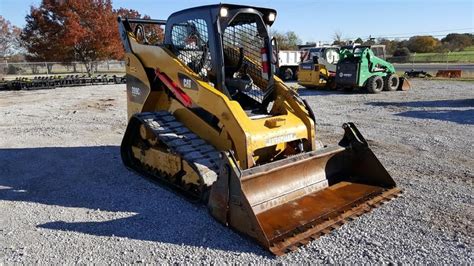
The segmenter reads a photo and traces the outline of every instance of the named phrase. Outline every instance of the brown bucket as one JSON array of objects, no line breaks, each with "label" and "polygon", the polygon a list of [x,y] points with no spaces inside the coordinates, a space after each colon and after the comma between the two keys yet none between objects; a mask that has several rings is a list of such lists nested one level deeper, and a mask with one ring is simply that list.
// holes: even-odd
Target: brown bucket
[{"label": "brown bucket", "polygon": [[405,77],[400,77],[399,79],[399,83],[398,90],[405,91],[409,90],[410,88],[411,90],[411,84],[407,78]]},{"label": "brown bucket", "polygon": [[461,78],[462,72],[462,70],[456,70],[450,69],[452,70],[438,70],[436,74],[436,77],[456,78]]},{"label": "brown bucket", "polygon": [[213,184],[208,205],[211,213],[218,220],[255,239],[263,246],[278,256],[291,251],[343,223],[348,219],[366,212],[381,202],[390,198],[399,192],[393,180],[369,148],[366,142],[352,123],[344,124],[346,134],[338,145],[303,154],[249,169],[240,171],[232,156],[228,156],[217,181]]}]

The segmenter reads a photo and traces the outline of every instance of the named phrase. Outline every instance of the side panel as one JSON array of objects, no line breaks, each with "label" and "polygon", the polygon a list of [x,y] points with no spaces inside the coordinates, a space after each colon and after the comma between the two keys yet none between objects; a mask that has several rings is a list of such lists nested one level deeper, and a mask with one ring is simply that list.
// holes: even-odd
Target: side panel
[{"label": "side panel", "polygon": [[133,114],[141,112],[146,100],[150,94],[151,88],[147,75],[141,61],[134,55],[128,52],[125,57],[126,65],[126,69],[127,87],[126,91],[127,95],[127,108],[128,120]]}]

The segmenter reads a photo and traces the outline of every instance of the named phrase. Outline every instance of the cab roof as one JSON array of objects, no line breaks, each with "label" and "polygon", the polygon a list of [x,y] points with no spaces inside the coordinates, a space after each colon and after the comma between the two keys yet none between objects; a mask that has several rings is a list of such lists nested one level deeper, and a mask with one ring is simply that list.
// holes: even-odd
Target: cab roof
[{"label": "cab roof", "polygon": [[260,7],[241,5],[221,3],[220,4],[208,5],[201,6],[185,9],[175,12],[170,15],[170,17],[186,14],[194,12],[199,12],[205,10],[211,10],[212,14],[216,14],[218,15],[221,8],[224,7],[229,9],[230,10],[242,9],[243,10],[247,9],[248,10],[255,10],[259,12],[262,16],[266,24],[270,26],[274,23],[274,21],[270,21],[268,20],[268,16],[270,13],[274,13],[276,17],[277,13],[275,9]]}]

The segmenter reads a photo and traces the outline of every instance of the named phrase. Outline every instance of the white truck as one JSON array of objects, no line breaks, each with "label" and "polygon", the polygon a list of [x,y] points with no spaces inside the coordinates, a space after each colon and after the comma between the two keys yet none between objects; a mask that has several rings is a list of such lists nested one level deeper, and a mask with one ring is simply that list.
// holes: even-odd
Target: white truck
[{"label": "white truck", "polygon": [[297,78],[297,73],[301,58],[301,52],[297,50],[281,50],[278,54],[278,76],[284,80],[284,81],[291,80],[296,80]]}]

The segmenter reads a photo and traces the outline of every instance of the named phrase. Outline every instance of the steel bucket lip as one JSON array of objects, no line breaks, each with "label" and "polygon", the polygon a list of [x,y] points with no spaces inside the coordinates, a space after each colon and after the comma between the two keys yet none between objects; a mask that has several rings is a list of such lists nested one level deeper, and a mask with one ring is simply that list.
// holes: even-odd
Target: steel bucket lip
[{"label": "steel bucket lip", "polygon": [[335,154],[346,151],[348,148],[338,145],[332,145],[321,149],[304,153],[280,160],[263,165],[255,167],[249,169],[241,170],[241,181],[245,181],[264,174],[269,174],[273,172],[276,172],[282,169],[290,166],[307,162],[307,161],[319,158],[328,157]]},{"label": "steel bucket lip", "polygon": [[395,186],[395,187],[387,189],[373,197],[352,208],[349,208],[341,212],[328,220],[315,225],[316,226],[307,228],[298,234],[294,235],[282,240],[278,238],[266,239],[269,246],[265,246],[271,253],[277,256],[281,256],[293,251],[297,250],[300,246],[304,246],[321,236],[325,235],[364,214],[369,212],[373,209],[377,208],[381,205],[389,202],[395,198],[399,197],[403,192],[399,187]]}]

